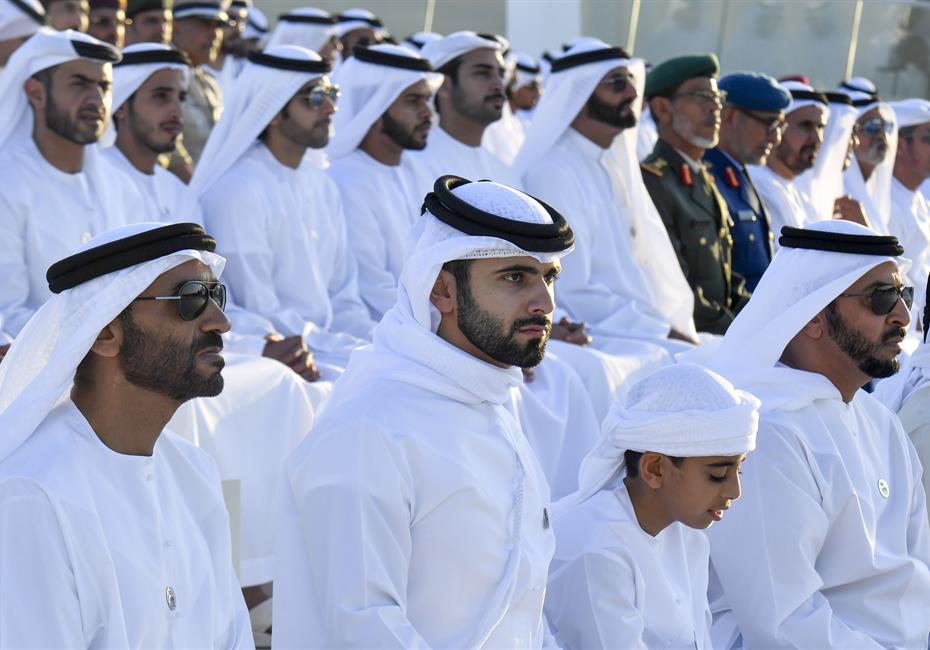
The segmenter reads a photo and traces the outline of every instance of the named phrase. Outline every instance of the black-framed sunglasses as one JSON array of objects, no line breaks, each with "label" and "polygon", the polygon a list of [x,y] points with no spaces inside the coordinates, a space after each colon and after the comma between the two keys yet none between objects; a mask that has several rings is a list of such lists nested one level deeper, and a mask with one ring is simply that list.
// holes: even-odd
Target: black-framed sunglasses
[{"label": "black-framed sunglasses", "polygon": [[317,109],[321,107],[325,99],[329,99],[335,105],[341,95],[339,84],[325,83],[321,83],[310,90],[305,96],[310,108]]},{"label": "black-framed sunglasses", "polygon": [[753,120],[765,125],[768,135],[784,134],[787,127],[787,122],[783,119],[777,117],[771,118],[762,117],[747,109],[740,109],[740,112]]},{"label": "black-framed sunglasses", "polygon": [[182,284],[175,295],[167,296],[137,297],[135,301],[176,300],[179,314],[182,320],[189,321],[196,319],[204,312],[211,298],[221,310],[225,310],[227,295],[226,286],[219,282],[205,282],[192,280]]},{"label": "black-framed sunglasses", "polygon": [[869,306],[872,312],[876,315],[886,315],[892,311],[896,305],[899,299],[903,300],[906,307],[910,310],[913,304],[914,286],[897,287],[892,285],[880,285],[870,292],[866,293],[843,293],[838,297],[865,297],[869,298]]},{"label": "black-framed sunglasses", "polygon": [[613,93],[619,94],[625,92],[633,82],[633,76],[630,74],[617,74],[601,82],[601,85],[608,86]]}]

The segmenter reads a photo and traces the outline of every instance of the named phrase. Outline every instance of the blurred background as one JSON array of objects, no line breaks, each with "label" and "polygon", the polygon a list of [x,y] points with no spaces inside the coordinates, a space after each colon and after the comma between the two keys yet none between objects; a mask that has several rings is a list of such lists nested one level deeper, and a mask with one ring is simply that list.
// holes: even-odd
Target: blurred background
[{"label": "blurred background", "polygon": [[875,81],[883,98],[930,97],[930,0],[308,0],[256,0],[273,24],[277,15],[298,6],[315,6],[334,13],[361,6],[379,15],[396,39],[421,30],[445,33],[462,29],[498,33],[509,37],[513,48],[539,56],[544,49],[558,51],[562,44],[582,33],[632,49],[634,54],[655,63],[676,55],[713,51],[720,56],[723,71],[754,70],[778,76],[807,74],[818,89],[832,89],[844,78],[861,75]]}]

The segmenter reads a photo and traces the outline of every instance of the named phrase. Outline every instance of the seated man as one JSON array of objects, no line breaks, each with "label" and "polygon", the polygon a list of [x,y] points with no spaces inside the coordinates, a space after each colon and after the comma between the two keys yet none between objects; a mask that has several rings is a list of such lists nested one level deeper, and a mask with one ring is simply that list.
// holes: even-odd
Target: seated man
[{"label": "seated man", "polygon": [[574,236],[562,216],[527,195],[491,181],[473,182],[445,175],[425,200],[426,211],[412,234],[412,248],[400,281],[397,303],[376,327],[373,346],[357,350],[314,429],[289,459],[276,557],[274,629],[276,647],[358,647],[541,648],[545,636],[542,609],[546,577],[554,543],[548,519],[549,486],[522,428],[506,406],[522,382],[521,369],[542,362],[552,325],[554,281]]},{"label": "seated man", "polygon": [[223,388],[222,334],[231,326],[224,313],[225,287],[217,281],[225,261],[213,253],[215,242],[196,224],[139,224],[107,232],[89,241],[82,251],[53,265],[48,272],[50,290],[55,294],[28,322],[0,367],[0,588],[0,647],[71,648],[253,648],[248,614],[232,567],[229,523],[217,470],[208,455],[164,428],[181,403],[196,397],[218,395]]},{"label": "seated man", "polygon": [[734,389],[729,382],[697,365],[679,364],[660,369],[637,384],[630,391],[624,407],[617,403],[605,422],[601,445],[586,458],[581,471],[581,490],[557,503],[553,510],[556,547],[546,600],[546,615],[558,640],[566,648],[643,648],[691,647],[710,649],[710,611],[707,599],[709,548],[705,535],[693,529],[705,529],[720,519],[740,493],[739,468],[747,453],[755,447],[759,402],[754,396]]},{"label": "seated man", "polygon": [[861,388],[872,379],[894,375],[909,319],[912,291],[901,280],[909,265],[897,240],[846,220],[826,220],[804,229],[783,228],[779,252],[764,274],[748,306],[736,318],[717,350],[695,351],[692,357],[762,400],[758,449],[744,465],[742,504],[723,522],[709,531],[712,565],[720,584],[711,577],[710,601],[715,615],[713,635],[716,647],[785,648],[923,648],[930,634],[930,535],[921,465],[897,418]]}]

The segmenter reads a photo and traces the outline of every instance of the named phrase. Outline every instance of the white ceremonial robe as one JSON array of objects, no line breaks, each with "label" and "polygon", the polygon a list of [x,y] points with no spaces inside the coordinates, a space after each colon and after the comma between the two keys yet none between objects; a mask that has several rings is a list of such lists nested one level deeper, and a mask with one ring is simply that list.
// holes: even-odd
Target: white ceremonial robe
[{"label": "white ceremonial robe", "polygon": [[644,269],[636,261],[634,247],[635,228],[614,195],[610,178],[601,161],[606,151],[570,127],[542,160],[531,168],[524,177],[526,191],[548,203],[567,218],[575,235],[575,250],[564,266],[558,282],[559,307],[567,311],[573,320],[586,322],[597,346],[601,337],[665,340],[670,332],[670,324],[652,305]]},{"label": "white ceremonial robe", "polygon": [[0,593],[0,648],[254,648],[250,622],[231,562],[229,524],[216,468],[208,456],[166,430],[160,435],[151,457],[117,454],[102,443],[76,406],[68,399],[51,412],[27,442],[0,464]]},{"label": "white ceremonial robe", "polygon": [[134,206],[133,212],[128,220],[134,222],[156,221],[174,223],[186,222],[203,223],[202,214],[197,204],[183,205],[186,186],[179,178],[159,165],[155,166],[153,174],[146,174],[136,169],[116,145],[103,150],[103,156],[114,166],[120,169],[131,182],[131,189],[137,193],[133,198],[138,201]]},{"label": "white ceremonial robe", "polygon": [[763,403],[757,448],[742,465],[742,497],[724,520],[709,529],[712,563],[720,585],[711,580],[710,600],[715,619],[713,633],[716,648],[730,648],[740,631],[745,648],[926,648],[930,634],[930,533],[919,459],[895,415],[862,390],[846,405],[835,387],[825,376],[778,366],[759,375],[759,386],[744,386],[760,397]]},{"label": "white ceremonial robe", "polygon": [[[883,235],[892,234],[890,222],[894,220],[894,215],[883,214],[879,203],[874,195],[878,190],[874,181],[874,176],[869,179],[871,183],[864,179],[858,159],[854,156],[850,166],[843,174],[844,192],[847,195],[860,202],[864,212],[872,228]],[[888,204],[887,197],[883,203]]]},{"label": "white ceremonial robe", "polygon": [[914,286],[914,306],[912,310],[912,323],[916,324],[917,320],[922,318],[927,289],[927,281],[930,274],[930,201],[919,191],[911,191],[896,178],[891,179],[891,195],[892,207],[889,223],[889,234],[896,236],[904,249],[904,256],[912,260],[912,264],[908,272],[908,284]]},{"label": "white ceremonial robe", "polygon": [[[355,351],[328,408],[288,462],[286,496],[279,530],[275,569],[274,648],[541,648],[546,633],[542,615],[546,577],[554,541],[545,510],[550,492],[533,450],[505,404],[514,373],[485,364],[432,335],[418,334],[413,324],[395,336],[415,336],[405,345],[416,348],[417,359],[376,345]],[[426,364],[453,372],[445,375]]]},{"label": "white ceremonial robe", "polygon": [[227,258],[225,274],[232,296],[243,308],[267,319],[283,334],[303,336],[316,357],[324,363],[344,367],[350,350],[368,341],[374,324],[358,294],[356,264],[348,247],[345,221],[338,189],[322,170],[306,163],[296,170],[280,164],[262,143],[257,142],[200,198],[207,229],[218,241],[217,252]]},{"label": "white ceremonial robe", "polygon": [[747,170],[754,186],[766,205],[770,219],[770,231],[775,234],[773,247],[778,248],[778,240],[782,227],[787,226],[802,228],[811,222],[821,218],[814,212],[815,208],[804,196],[795,183],[787,180],[776,173],[768,166],[748,165]]},{"label": "white ceremonial robe", "polygon": [[132,206],[124,190],[124,175],[94,151],[86,150],[85,171],[73,174],[62,172],[44,158],[31,138],[26,138],[0,154],[0,294],[0,312],[3,316],[3,328],[9,335],[16,336],[31,316],[51,295],[45,273],[51,264],[74,253],[86,241],[105,231],[128,223]]},{"label": "white ceremonial robe", "polygon": [[545,610],[553,635],[565,650],[588,649],[711,649],[710,632],[711,615],[707,599],[709,549],[706,535],[676,521],[653,537],[640,528],[625,484],[621,480],[614,489],[605,489],[556,517],[552,523],[556,538],[556,551],[550,570]]},{"label": "white ceremonial robe", "polygon": [[425,193],[414,191],[412,180],[402,167],[386,165],[376,160],[359,148],[349,154],[333,162],[327,171],[340,190],[348,230],[353,234],[347,240],[357,264],[359,293],[373,320],[377,321],[395,304],[397,280],[404,265],[408,231],[418,218]]},{"label": "white ceremonial robe", "polygon": [[487,127],[482,138],[482,146],[494,155],[507,166],[511,166],[526,138],[524,123],[514,114],[508,102],[504,102],[501,118]]}]

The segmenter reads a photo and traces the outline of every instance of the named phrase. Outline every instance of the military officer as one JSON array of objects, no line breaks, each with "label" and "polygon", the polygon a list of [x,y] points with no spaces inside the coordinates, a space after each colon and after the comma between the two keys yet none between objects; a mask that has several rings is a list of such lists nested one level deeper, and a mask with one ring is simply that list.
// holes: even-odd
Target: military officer
[{"label": "military officer", "polygon": [[699,331],[723,334],[738,311],[749,298],[744,279],[732,270],[731,218],[727,205],[701,160],[704,152],[717,144],[721,110],[726,96],[717,89],[716,77],[719,72],[719,63],[714,54],[676,57],[654,67],[646,78],[645,96],[658,129],[658,140],[651,154],[641,164],[644,182],[665,225],[683,271],[695,294],[694,320]]},{"label": "military officer", "polygon": [[745,278],[747,290],[754,290],[773,255],[772,241],[774,237],[763,201],[753,185],[746,171],[746,165],[764,165],[773,148],[778,145],[786,125],[784,112],[791,100],[790,92],[771,77],[761,74],[738,72],[721,77],[718,88],[727,95],[722,112],[718,146],[705,152],[703,159],[728,207],[732,220],[730,232],[733,240],[732,267]]}]

